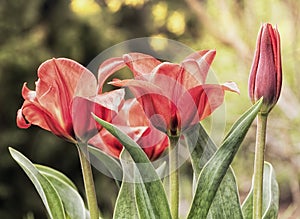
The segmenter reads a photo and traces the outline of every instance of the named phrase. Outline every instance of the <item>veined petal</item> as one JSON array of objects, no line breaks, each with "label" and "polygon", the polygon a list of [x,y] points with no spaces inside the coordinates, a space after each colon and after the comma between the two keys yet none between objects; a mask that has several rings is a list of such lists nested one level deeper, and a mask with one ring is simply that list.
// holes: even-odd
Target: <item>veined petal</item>
[{"label": "veined petal", "polygon": [[[36,97],[41,107],[50,114],[51,114],[55,121],[52,121],[59,124],[63,129],[68,130],[72,129],[72,121],[70,112],[71,102],[75,94],[75,92],[78,88],[78,84],[83,74],[92,74],[84,67],[78,63],[69,59],[61,58],[59,59],[52,59],[45,62],[39,67],[38,72],[39,79],[36,83]],[[91,81],[86,81],[85,84],[88,89],[90,83],[94,84],[96,79],[91,77]]]},{"label": "veined petal", "polygon": [[141,53],[131,53],[123,55],[123,57],[124,61],[133,73],[134,75],[134,77],[142,76],[146,74],[150,74],[155,67],[161,63],[160,61],[149,55]]},{"label": "veined petal", "polygon": [[167,135],[151,126],[145,131],[141,137],[137,142],[142,148],[145,152],[151,161],[157,158],[158,158],[169,145],[169,143]]},{"label": "veined petal", "polygon": [[200,85],[191,89],[181,97],[178,106],[179,116],[181,117],[182,123],[182,130],[192,125],[193,125],[207,117],[217,108],[223,103],[224,99],[224,88],[220,85],[207,84],[205,85]]},{"label": "veined petal", "polygon": [[31,123],[28,123],[25,119],[22,112],[22,109],[19,109],[17,112],[17,118],[16,116],[17,120],[16,118],[17,126],[20,128],[26,129],[29,128],[31,125]]},{"label": "veined petal", "polygon": [[94,97],[89,98],[77,97],[74,98],[72,104],[72,115],[73,125],[74,131],[77,137],[84,141],[90,138],[100,131],[102,127],[96,122],[92,116],[92,113],[96,115],[96,116],[109,122],[116,116],[123,103],[124,93],[123,89],[117,90],[98,95]]},{"label": "veined petal", "polygon": [[[160,88],[163,90],[163,95],[172,100],[175,104],[177,100],[187,89],[184,85],[186,80],[193,80],[193,78],[189,77],[190,75],[189,74],[185,74],[184,68],[178,64],[171,63],[167,62],[164,62],[155,67],[150,75],[144,76],[145,80],[146,80],[151,83]],[[134,79],[139,80],[138,76]]]},{"label": "veined petal", "polygon": [[204,84],[206,80],[208,72],[216,54],[216,50],[202,50],[192,54],[185,58],[183,62],[181,64],[189,74],[193,76],[195,78],[196,82],[193,84],[192,85],[190,81],[184,80],[187,84],[186,86],[188,89],[194,87],[196,84],[195,83],[197,83],[198,84],[197,85]]},{"label": "veined petal", "polygon": [[105,81],[112,75],[117,71],[126,66],[125,62],[124,62],[123,58],[119,57],[114,57],[116,58],[112,58],[108,59],[101,64],[98,70],[98,92],[99,94],[103,92],[102,91]]},{"label": "veined petal", "polygon": [[134,80],[131,79],[127,80],[121,80],[123,81],[118,80],[110,83],[117,86],[127,86],[134,95],[139,102],[143,108],[145,113],[153,125],[160,130],[165,131],[171,120],[173,113],[169,113],[175,111],[175,104],[164,94],[160,88],[153,84],[146,81]]}]

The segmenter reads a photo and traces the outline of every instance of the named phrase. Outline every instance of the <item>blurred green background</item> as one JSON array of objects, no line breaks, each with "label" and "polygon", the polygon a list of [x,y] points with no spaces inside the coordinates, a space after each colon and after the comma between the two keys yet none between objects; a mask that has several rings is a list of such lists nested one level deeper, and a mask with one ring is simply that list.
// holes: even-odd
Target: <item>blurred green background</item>
[{"label": "blurred green background", "polygon": [[[138,37],[159,36],[179,41],[196,50],[205,49],[217,49],[217,55],[212,66],[220,82],[232,80],[239,84],[241,95],[230,94],[226,96],[226,129],[251,105],[248,97],[247,86],[248,76],[254,51],[257,34],[262,22],[268,22],[278,25],[282,41],[282,56],[284,77],[282,94],[278,104],[270,115],[268,130],[266,160],[274,165],[280,187],[280,218],[300,218],[300,134],[300,91],[299,87],[300,75],[300,0],[268,0],[264,1],[236,0],[187,0],[183,1],[119,0],[32,0],[28,1],[16,0],[0,0],[0,84],[1,90],[0,97],[0,218],[6,219],[19,218],[47,218],[42,202],[30,181],[17,164],[13,161],[8,152],[8,147],[12,146],[23,153],[34,162],[50,166],[60,170],[73,180],[83,195],[83,186],[76,147],[37,127],[32,127],[27,130],[18,129],[15,122],[16,110],[22,106],[21,87],[26,80],[30,88],[34,89],[34,83],[37,79],[36,70],[43,61],[53,57],[67,57],[86,65],[102,51],[122,41]],[[251,186],[251,182],[255,136],[255,125],[254,123],[233,164],[237,179],[242,201]],[[113,181],[95,170],[94,174],[100,207],[107,219],[111,217],[117,192],[117,188]],[[190,194],[182,194],[182,212],[188,208]],[[183,175],[182,185],[188,184]],[[182,169],[188,174],[190,170]]]}]

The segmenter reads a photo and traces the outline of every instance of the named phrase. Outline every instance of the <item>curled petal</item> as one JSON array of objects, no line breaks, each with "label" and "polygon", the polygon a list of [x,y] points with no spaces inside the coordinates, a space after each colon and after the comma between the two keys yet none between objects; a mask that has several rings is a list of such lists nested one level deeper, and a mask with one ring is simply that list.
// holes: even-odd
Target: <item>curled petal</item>
[{"label": "curled petal", "polygon": [[17,121],[16,119],[17,125],[20,129],[21,128],[27,129],[28,128],[32,125],[26,121],[22,113],[22,109],[19,109],[17,112]]},{"label": "curled petal", "polygon": [[99,94],[103,92],[102,91],[105,81],[112,75],[117,71],[126,66],[123,59],[124,58],[118,57],[114,58],[112,58],[108,59],[101,64],[98,70],[98,92]]},{"label": "curled petal", "polygon": [[161,63],[160,61],[149,55],[148,55],[141,53],[128,53],[130,54],[125,54],[123,57],[124,61],[133,73],[134,75],[134,77],[141,76],[146,74],[150,74],[155,67]]},{"label": "curled petal", "polygon": [[227,82],[223,84],[222,85],[223,90],[225,90],[237,93],[238,94],[240,94],[240,91],[236,83],[234,82]]},{"label": "curled petal", "polygon": [[[193,76],[196,80],[198,85],[200,84],[204,84],[206,80],[208,72],[216,54],[216,50],[202,50],[192,54],[185,58],[183,62],[181,64],[189,74]],[[192,87],[193,86],[187,86],[188,89]]]}]

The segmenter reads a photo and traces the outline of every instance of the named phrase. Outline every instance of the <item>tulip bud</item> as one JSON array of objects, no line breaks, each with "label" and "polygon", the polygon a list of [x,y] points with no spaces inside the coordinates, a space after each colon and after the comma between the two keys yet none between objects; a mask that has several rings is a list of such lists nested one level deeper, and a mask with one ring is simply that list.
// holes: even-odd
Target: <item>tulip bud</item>
[{"label": "tulip bud", "polygon": [[282,70],[281,63],[280,40],[280,36],[277,27],[273,28],[271,24],[266,23],[262,25],[258,36],[255,54],[250,73],[249,82],[249,95],[252,102],[254,103],[262,97],[263,97],[263,105],[261,109],[261,113],[268,114],[277,102],[279,98],[282,84]]}]

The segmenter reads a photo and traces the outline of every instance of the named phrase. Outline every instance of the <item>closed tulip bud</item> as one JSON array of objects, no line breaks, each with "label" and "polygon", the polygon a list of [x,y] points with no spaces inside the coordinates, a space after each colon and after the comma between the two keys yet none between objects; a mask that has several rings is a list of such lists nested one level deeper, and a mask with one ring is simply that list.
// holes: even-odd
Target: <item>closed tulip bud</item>
[{"label": "closed tulip bud", "polygon": [[249,94],[250,98],[253,103],[263,97],[263,105],[261,109],[261,113],[268,114],[278,101],[280,94],[282,83],[282,70],[281,63],[280,40],[280,36],[277,27],[273,28],[271,24],[266,23],[262,25],[258,36],[255,54],[250,74],[249,83]]}]

